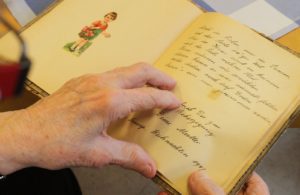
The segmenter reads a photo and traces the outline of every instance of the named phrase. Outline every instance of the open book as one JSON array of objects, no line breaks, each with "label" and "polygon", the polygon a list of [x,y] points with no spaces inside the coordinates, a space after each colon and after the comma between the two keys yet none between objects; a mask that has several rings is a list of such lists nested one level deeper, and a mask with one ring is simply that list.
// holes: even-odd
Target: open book
[{"label": "open book", "polygon": [[[39,87],[50,94],[60,87],[67,80],[85,73],[106,71],[118,66],[129,65],[138,61],[146,61],[154,64],[158,68],[174,77],[179,82],[174,91],[184,103],[179,109],[169,112],[158,110],[134,114],[112,126],[108,131],[112,136],[140,144],[156,161],[160,179],[169,186],[172,192],[188,194],[187,179],[192,172],[198,169],[205,169],[210,177],[225,189],[226,193],[233,194],[237,191],[253,168],[282,132],[283,128],[298,110],[300,94],[300,59],[244,26],[222,15],[215,13],[203,13],[193,4],[184,0],[128,0],[124,1],[112,0],[63,0],[37,21],[23,30],[22,34],[27,40],[30,56],[35,64],[29,78],[31,88]],[[0,52],[16,59],[18,46],[10,33],[0,39]],[[107,26],[103,22],[107,16],[111,17]],[[79,36],[85,36],[86,42],[79,42]],[[94,29],[102,29],[97,33]]]}]

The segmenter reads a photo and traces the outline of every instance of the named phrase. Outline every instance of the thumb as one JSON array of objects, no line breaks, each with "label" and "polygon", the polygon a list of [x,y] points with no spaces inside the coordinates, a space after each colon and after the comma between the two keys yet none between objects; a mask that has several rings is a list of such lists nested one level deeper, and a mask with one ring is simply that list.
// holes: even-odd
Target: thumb
[{"label": "thumb", "polygon": [[111,157],[110,164],[114,164],[122,166],[122,167],[134,170],[142,174],[146,177],[151,178],[155,176],[156,172],[156,167],[155,163],[151,158],[139,145],[122,141],[111,138],[110,141],[108,151],[109,149]]},{"label": "thumb", "polygon": [[190,191],[192,195],[225,195],[224,191],[218,186],[208,177],[204,171],[196,171],[189,177],[188,184]]},{"label": "thumb", "polygon": [[243,194],[249,194],[266,195],[270,195],[270,193],[267,185],[261,177],[255,172],[253,172],[253,173],[246,183],[244,188],[244,191],[240,191],[238,195]]}]

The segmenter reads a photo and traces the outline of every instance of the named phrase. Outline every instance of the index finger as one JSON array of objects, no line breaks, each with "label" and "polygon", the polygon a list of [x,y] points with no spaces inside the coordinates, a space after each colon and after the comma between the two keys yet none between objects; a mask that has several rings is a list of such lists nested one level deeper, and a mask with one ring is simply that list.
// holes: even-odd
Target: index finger
[{"label": "index finger", "polygon": [[142,63],[138,63],[131,66],[118,68],[116,69],[103,74],[102,77],[103,78],[105,82],[110,81],[109,85],[114,85],[112,86],[125,89],[138,88],[144,86],[146,83],[159,88],[162,89],[170,90],[174,88],[176,84],[176,81],[172,78],[166,74],[162,72],[150,65],[146,63],[140,62]]},{"label": "index finger", "polygon": [[110,121],[114,121],[118,119],[123,118],[129,114],[133,112],[158,108],[163,109],[174,109],[180,106],[181,102],[172,92],[166,90],[162,90],[150,87],[142,87],[144,88],[129,89],[123,90],[119,90],[116,95],[112,96],[109,111],[110,115]]}]

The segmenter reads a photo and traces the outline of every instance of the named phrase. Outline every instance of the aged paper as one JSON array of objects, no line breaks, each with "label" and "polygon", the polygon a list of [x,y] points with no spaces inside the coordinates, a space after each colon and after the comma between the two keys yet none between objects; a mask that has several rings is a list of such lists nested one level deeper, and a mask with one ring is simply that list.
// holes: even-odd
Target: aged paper
[{"label": "aged paper", "polygon": [[[64,0],[48,13],[22,33],[28,45],[29,54],[33,62],[32,70],[28,78],[50,94],[58,89],[63,83],[72,78],[87,73],[103,72],[121,66],[127,66],[137,62],[143,61],[154,63],[163,52],[176,38],[201,12],[199,9],[190,2],[179,0],[129,0],[125,1],[111,0]],[[105,30],[110,36],[108,37],[103,33],[94,39],[89,41],[92,43],[87,50],[79,56],[74,55],[63,48],[68,43],[79,40],[79,33],[86,27],[97,21],[103,21],[106,14],[112,12],[117,12],[117,18],[110,22]],[[0,39],[0,53],[14,59],[19,55],[18,48],[18,43],[12,35],[8,35]]]},{"label": "aged paper", "polygon": [[141,144],[151,154],[158,164],[158,170],[164,175],[171,185],[183,194],[187,194],[187,178],[194,170],[205,169],[211,178],[224,188],[227,194],[247,168],[251,165],[261,151],[270,140],[274,134],[291,113],[291,108],[295,108],[299,102],[300,80],[298,74],[300,70],[300,60],[272,43],[243,26],[238,24],[219,14],[208,13],[200,16],[177,40],[157,62],[156,66],[177,79],[178,83],[175,92],[184,103],[179,109],[170,112],[156,110],[151,113],[136,114],[132,116],[122,125],[123,129],[117,137]]}]

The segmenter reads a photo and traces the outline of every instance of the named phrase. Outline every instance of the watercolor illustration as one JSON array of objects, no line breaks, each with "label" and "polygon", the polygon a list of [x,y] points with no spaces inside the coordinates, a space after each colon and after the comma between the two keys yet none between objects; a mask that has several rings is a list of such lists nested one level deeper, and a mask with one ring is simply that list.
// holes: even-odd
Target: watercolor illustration
[{"label": "watercolor illustration", "polygon": [[70,42],[66,44],[63,48],[67,51],[72,53],[77,56],[79,56],[85,51],[93,44],[92,40],[93,40],[101,34],[105,37],[107,38],[111,37],[111,34],[106,31],[109,25],[108,24],[113,21],[117,19],[117,13],[115,12],[109,12],[111,13],[107,13],[104,17],[103,20],[98,20],[94,22],[89,26],[85,26],[78,34],[80,38],[76,41]]}]

